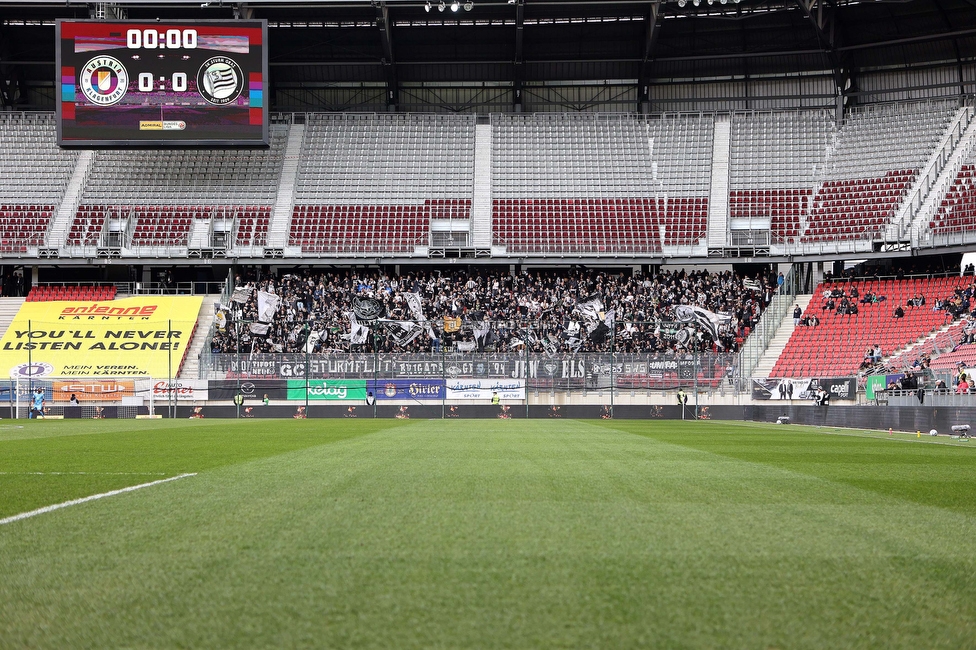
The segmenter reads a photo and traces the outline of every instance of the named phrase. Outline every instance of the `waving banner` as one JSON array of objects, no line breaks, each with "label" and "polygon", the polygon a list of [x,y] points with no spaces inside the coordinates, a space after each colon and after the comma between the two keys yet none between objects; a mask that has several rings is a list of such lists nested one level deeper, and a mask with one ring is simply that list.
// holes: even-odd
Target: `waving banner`
[{"label": "waving banner", "polygon": [[268,292],[258,291],[258,317],[261,322],[271,323],[280,306],[281,300],[279,296]]},{"label": "waving banner", "polygon": [[380,301],[374,298],[353,296],[352,301],[352,309],[356,316],[359,320],[370,321],[384,316],[384,306]]},{"label": "waving banner", "polygon": [[731,319],[731,315],[727,314],[718,314],[696,306],[684,305],[679,305],[674,308],[675,316],[679,322],[697,325],[710,335],[714,342],[720,347],[725,349],[720,339],[720,329],[728,324]]}]

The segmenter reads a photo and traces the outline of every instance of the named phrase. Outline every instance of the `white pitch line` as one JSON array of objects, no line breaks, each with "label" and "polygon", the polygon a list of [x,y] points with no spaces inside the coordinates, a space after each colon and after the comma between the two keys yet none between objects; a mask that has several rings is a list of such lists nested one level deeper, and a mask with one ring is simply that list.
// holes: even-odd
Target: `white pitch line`
[{"label": "white pitch line", "polygon": [[106,476],[166,476],[166,472],[87,472],[83,471],[71,472],[16,472],[0,471],[0,475],[35,475],[42,476],[81,475]]},{"label": "white pitch line", "polygon": [[0,520],[0,525],[8,524],[42,514],[71,506],[80,504],[148,487],[197,475],[196,473],[186,473],[180,475],[129,487],[89,496],[53,505],[43,507],[35,510],[14,515]]}]

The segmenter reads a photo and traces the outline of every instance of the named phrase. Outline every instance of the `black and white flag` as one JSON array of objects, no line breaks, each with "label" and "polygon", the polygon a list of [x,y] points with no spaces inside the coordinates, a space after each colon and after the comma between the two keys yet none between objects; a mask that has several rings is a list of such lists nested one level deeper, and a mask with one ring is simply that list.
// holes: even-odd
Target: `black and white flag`
[{"label": "black and white flag", "polygon": [[370,331],[368,327],[360,324],[354,311],[350,311],[345,314],[350,322],[350,330],[349,334],[341,336],[349,341],[351,345],[360,345],[366,342]]},{"label": "black and white flag", "polygon": [[400,347],[407,345],[424,331],[424,327],[413,321],[403,321],[383,319],[378,319],[387,332]]},{"label": "black and white flag", "polygon": [[384,307],[382,302],[374,298],[367,297],[353,296],[352,301],[352,308],[359,320],[370,321],[375,320],[384,316]]},{"label": "black and white flag", "polygon": [[258,291],[258,320],[264,323],[271,323],[281,304],[281,298],[275,294],[267,292]]},{"label": "black and white flag", "polygon": [[248,285],[242,287],[238,287],[234,289],[231,300],[233,302],[242,304],[246,303],[253,293],[253,287]]},{"label": "black and white flag", "polygon": [[696,324],[702,330],[708,333],[716,344],[723,349],[725,348],[720,339],[720,332],[723,327],[727,326],[731,319],[731,314],[718,314],[696,306],[683,305],[679,305],[674,308],[675,317],[679,322],[689,324]]},{"label": "black and white flag", "polygon": [[589,323],[602,320],[602,313],[604,309],[604,305],[602,299],[602,294],[595,293],[582,299],[577,303],[576,308],[585,322]]}]

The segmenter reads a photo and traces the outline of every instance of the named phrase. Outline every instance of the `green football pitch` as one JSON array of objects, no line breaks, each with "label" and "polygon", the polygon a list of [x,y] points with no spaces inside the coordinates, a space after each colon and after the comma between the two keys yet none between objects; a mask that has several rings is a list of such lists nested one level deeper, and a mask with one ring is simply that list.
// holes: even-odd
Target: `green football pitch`
[{"label": "green football pitch", "polygon": [[[0,648],[254,648],[275,647],[372,648],[693,647],[716,648],[962,648],[976,645],[976,449],[961,441],[875,432],[720,422],[626,421],[5,421],[0,422],[0,581]],[[148,483],[140,488],[17,519],[19,514]]]}]

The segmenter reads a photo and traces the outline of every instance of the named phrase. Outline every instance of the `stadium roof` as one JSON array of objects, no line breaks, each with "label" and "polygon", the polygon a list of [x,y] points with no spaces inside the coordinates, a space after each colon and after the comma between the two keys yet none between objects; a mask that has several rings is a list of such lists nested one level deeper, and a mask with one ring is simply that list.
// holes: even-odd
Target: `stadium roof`
[{"label": "stadium roof", "polygon": [[[18,107],[53,108],[54,19],[124,16],[131,19],[260,18],[269,20],[273,108],[288,110],[375,109],[377,105],[430,105],[429,110],[475,110],[520,109],[523,89],[534,85],[548,88],[545,101],[566,110],[593,110],[595,101],[614,111],[652,107],[662,89],[682,85],[820,77],[829,81],[803,105],[833,105],[839,89],[847,102],[874,101],[858,84],[865,71],[903,72],[906,86],[943,86],[938,94],[963,94],[976,92],[976,75],[961,72],[976,61],[976,0],[915,0],[864,2],[849,0],[692,0],[643,1],[551,0],[461,0],[455,12],[451,2],[416,0],[334,0],[330,2],[262,1],[241,3],[222,1],[167,2],[136,0],[112,4],[33,0],[26,2],[0,2],[0,76],[3,101]],[[919,69],[957,67],[959,74],[941,81],[926,75],[918,82]],[[440,100],[414,92],[413,88],[465,88],[465,93],[440,92]],[[582,95],[557,90],[597,85],[618,90]],[[686,108],[708,108],[708,104],[689,98]],[[341,99],[320,89],[347,88]]]}]

